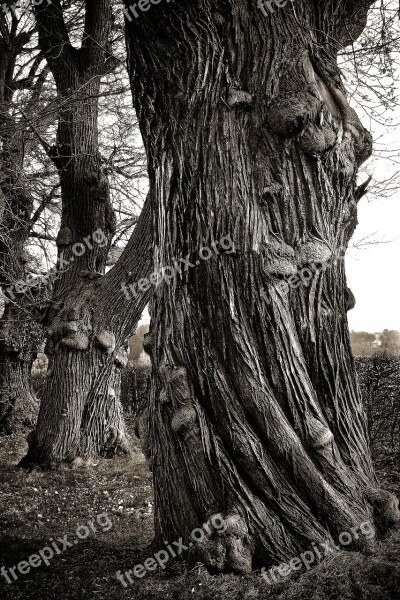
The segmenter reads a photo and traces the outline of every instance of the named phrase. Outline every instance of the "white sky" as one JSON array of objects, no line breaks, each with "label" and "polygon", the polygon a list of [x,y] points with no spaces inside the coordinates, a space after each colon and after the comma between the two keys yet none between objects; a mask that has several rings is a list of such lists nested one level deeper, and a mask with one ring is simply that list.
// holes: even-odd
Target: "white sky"
[{"label": "white sky", "polygon": [[356,307],[348,313],[350,328],[359,331],[379,332],[386,328],[400,330],[400,296],[399,273],[400,243],[400,194],[394,197],[369,201],[365,198],[360,201],[358,218],[359,224],[354,237],[360,239],[370,234],[377,232],[373,239],[384,240],[394,240],[389,243],[375,244],[356,250],[351,248],[346,259],[346,265],[348,284],[356,298]]},{"label": "white sky", "polygon": [[[350,249],[346,257],[346,265],[348,284],[356,298],[356,306],[348,314],[350,330],[361,331],[379,332],[386,328],[400,330],[400,294],[399,273],[400,247],[400,190],[395,190],[389,197],[370,195],[363,196],[358,205],[358,225],[353,237],[355,242],[372,234],[372,239],[382,243],[368,245],[358,249]],[[363,123],[372,133],[376,147],[385,146],[387,159],[373,158],[367,168],[375,180],[382,181],[394,176],[400,171],[400,125],[380,125],[364,117]],[[393,111],[397,121],[399,117],[398,111]],[[386,124],[389,116],[386,112]],[[362,180],[367,179],[364,173]]]}]

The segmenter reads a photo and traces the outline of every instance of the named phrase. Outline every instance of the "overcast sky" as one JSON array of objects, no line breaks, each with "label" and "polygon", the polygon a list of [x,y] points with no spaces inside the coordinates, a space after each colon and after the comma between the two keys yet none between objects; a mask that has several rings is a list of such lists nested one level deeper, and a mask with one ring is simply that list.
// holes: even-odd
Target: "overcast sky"
[{"label": "overcast sky", "polygon": [[[366,195],[358,204],[358,225],[353,237],[355,242],[371,235],[380,243],[366,246],[360,249],[350,249],[346,258],[346,265],[348,284],[356,298],[356,307],[348,313],[350,328],[356,331],[363,330],[373,332],[379,332],[386,328],[400,330],[400,295],[399,272],[400,250],[400,190],[395,189],[389,197]],[[400,168],[400,126],[396,123],[399,119],[395,117],[391,126],[377,124],[365,115],[360,114],[364,124],[371,132],[378,150],[384,147],[386,158],[372,157],[367,167],[375,180],[382,181],[398,175]],[[383,115],[382,121],[388,123],[389,114]],[[394,115],[399,117],[398,109]],[[364,181],[367,176],[361,175]]]},{"label": "overcast sky", "polygon": [[375,200],[361,199],[359,206],[359,223],[355,237],[360,238],[376,232],[375,238],[379,240],[394,240],[389,243],[371,245],[359,250],[350,250],[346,259],[346,264],[348,283],[356,298],[356,307],[348,313],[350,328],[358,331],[362,330],[374,332],[379,332],[386,328],[400,330],[400,296],[399,273],[400,243],[400,193],[393,198]]}]

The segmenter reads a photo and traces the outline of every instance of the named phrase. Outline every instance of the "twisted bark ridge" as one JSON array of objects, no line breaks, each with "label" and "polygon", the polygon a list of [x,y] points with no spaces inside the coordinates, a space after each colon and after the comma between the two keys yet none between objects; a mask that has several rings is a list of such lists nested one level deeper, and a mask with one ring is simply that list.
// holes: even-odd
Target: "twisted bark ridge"
[{"label": "twisted bark ridge", "polygon": [[[201,262],[170,284],[158,287],[152,306],[152,333],[149,344],[153,365],[153,380],[146,425],[147,454],[154,474],[156,534],[161,539],[179,539],[215,513],[223,514],[229,525],[224,535],[206,542],[200,558],[213,568],[246,572],[258,564],[272,564],[296,556],[301,549],[333,537],[365,520],[384,522],[383,528],[398,519],[397,502],[377,489],[366,434],[366,426],[350,347],[346,312],[352,303],[347,288],[342,256],[356,225],[356,172],[371,152],[371,137],[348,104],[336,60],[340,46],[361,32],[371,2],[293,2],[265,17],[252,0],[175,0],[157,5],[126,22],[131,84],[148,156],[155,245],[155,268],[175,261],[230,235],[236,251]],[[289,286],[290,278],[308,266],[314,275],[309,282]]]}]

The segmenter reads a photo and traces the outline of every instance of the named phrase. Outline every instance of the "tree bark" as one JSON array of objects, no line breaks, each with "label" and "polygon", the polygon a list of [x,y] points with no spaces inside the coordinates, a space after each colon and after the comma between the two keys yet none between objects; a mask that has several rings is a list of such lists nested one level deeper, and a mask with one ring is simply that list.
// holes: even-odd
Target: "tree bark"
[{"label": "tree bark", "polygon": [[[286,561],[314,543],[328,540],[368,519],[385,527],[398,518],[397,501],[377,489],[349,338],[346,312],[351,304],[342,257],[356,224],[356,172],[371,151],[371,138],[347,102],[337,63],[338,48],[362,31],[370,2],[297,2],[265,15],[247,0],[196,1],[188,3],[179,0],[160,4],[126,22],[129,62],[133,94],[148,157],[155,248],[155,270],[188,256],[192,266],[173,282],[159,286],[153,299],[150,349],[153,365],[153,381],[145,425],[147,450],[154,476],[156,538],[162,540],[184,537],[215,513],[224,515],[227,532],[197,545],[196,551],[206,564],[219,570],[249,571],[255,565]],[[224,252],[220,240],[232,239],[235,251]],[[202,246],[211,249],[212,256],[205,261]],[[362,547],[365,540],[359,539],[352,547]]]},{"label": "tree bark", "polygon": [[[25,248],[30,236],[33,199],[29,189],[24,170],[24,161],[27,143],[25,127],[15,116],[13,109],[13,96],[17,87],[18,71],[16,67],[17,59],[24,50],[24,45],[29,43],[30,37],[17,32],[15,27],[8,28],[3,22],[0,39],[0,194],[6,208],[0,216],[0,285],[2,305],[0,317],[0,432],[12,433],[14,418],[14,410],[17,406],[22,417],[25,406],[30,413],[36,404],[30,382],[31,367],[44,338],[44,333],[32,294],[18,291],[20,284],[24,282],[27,274]],[[32,79],[36,79],[31,88],[31,105],[27,101],[28,109],[34,110],[44,81],[43,72],[38,74],[32,67]]]},{"label": "tree bark", "polygon": [[15,429],[16,421],[20,422],[19,426],[28,421],[32,416],[36,416],[37,406],[38,402],[31,386],[31,374],[32,364],[35,357],[30,354],[24,360],[19,353],[9,353],[2,348],[0,362],[0,392],[1,396],[0,405],[0,433],[11,434]]},{"label": "tree bark", "polygon": [[[45,351],[49,358],[49,371],[36,430],[30,438],[29,456],[46,465],[83,457],[95,459],[109,452],[111,445],[115,452],[129,450],[120,398],[120,377],[117,365],[110,372],[106,383],[107,393],[103,398],[98,397],[94,410],[98,423],[95,428],[86,424],[88,391],[102,363],[102,352],[92,343],[92,317],[91,298],[106,267],[107,257],[115,230],[115,215],[111,203],[108,179],[104,171],[99,150],[98,129],[98,106],[101,78],[112,66],[108,49],[112,20],[110,0],[86,3],[85,24],[81,47],[77,50],[71,44],[64,20],[60,2],[56,0],[47,6],[35,6],[40,46],[55,79],[58,95],[58,127],[56,145],[49,151],[59,173],[62,197],[62,220],[57,242],[59,259],[51,309],[48,314],[47,342]],[[29,462],[28,457],[22,464]]]},{"label": "tree bark", "polygon": [[150,202],[146,201],[132,236],[118,262],[106,275],[83,281],[75,294],[79,301],[72,314],[69,308],[61,308],[54,323],[55,334],[51,341],[50,364],[50,376],[40,410],[36,430],[30,438],[28,452],[21,462],[21,466],[30,468],[36,464],[44,468],[57,466],[62,463],[83,464],[91,463],[101,456],[113,455],[118,448],[126,452],[128,448],[128,440],[122,428],[122,410],[119,399],[120,389],[120,370],[127,365],[127,343],[135,328],[149,299],[150,290],[140,293],[133,301],[127,301],[121,283],[132,284],[150,273],[151,255]]}]

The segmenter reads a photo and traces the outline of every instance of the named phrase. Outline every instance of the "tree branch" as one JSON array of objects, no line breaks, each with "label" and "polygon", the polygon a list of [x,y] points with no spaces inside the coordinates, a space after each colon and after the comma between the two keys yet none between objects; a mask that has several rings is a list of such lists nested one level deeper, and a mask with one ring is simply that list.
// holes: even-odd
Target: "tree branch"
[{"label": "tree branch", "polygon": [[98,0],[94,3],[93,0],[86,0],[85,5],[85,23],[84,34],[82,44],[82,48],[103,53],[107,51],[106,47],[109,41],[112,19],[112,13],[110,0]]},{"label": "tree branch", "polygon": [[326,4],[331,6],[335,5],[337,40],[344,46],[351,45],[362,33],[366,26],[369,12],[371,7],[375,0],[327,0]]},{"label": "tree branch", "polygon": [[39,34],[39,44],[53,72],[60,63],[71,58],[71,53],[73,50],[64,18],[60,0],[52,0],[51,4],[43,3],[34,7]]}]

